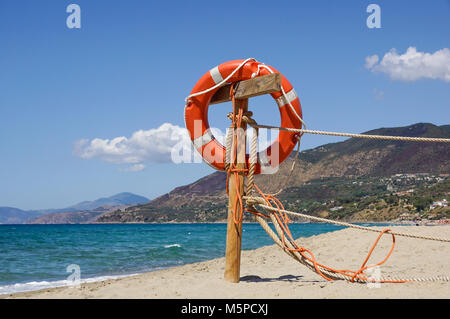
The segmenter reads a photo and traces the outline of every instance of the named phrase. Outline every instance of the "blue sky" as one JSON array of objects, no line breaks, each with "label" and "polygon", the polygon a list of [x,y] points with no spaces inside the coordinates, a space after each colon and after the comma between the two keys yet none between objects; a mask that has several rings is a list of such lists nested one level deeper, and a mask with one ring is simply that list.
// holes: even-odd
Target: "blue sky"
[{"label": "blue sky", "polygon": [[[225,5],[218,1],[39,1],[1,0],[0,7],[0,206],[11,206],[26,209],[37,209],[67,206],[77,202],[128,191],[152,198],[213,172],[207,164],[177,164],[144,160],[145,170],[130,172],[128,163],[112,161],[100,156],[83,158],[74,153],[74,145],[81,140],[129,138],[137,131],[156,129],[165,123],[184,128],[184,99],[201,76],[214,66],[230,60],[252,57],[276,68],[288,78],[299,95],[308,129],[361,132],[380,127],[402,126],[420,122],[429,122],[439,125],[450,124],[450,84],[443,69],[450,68],[445,59],[450,43],[450,1],[227,1]],[[395,59],[406,56],[410,46],[425,58],[429,55],[439,63],[435,69],[395,70]],[[275,102],[269,97],[259,97],[249,103],[259,123],[278,124],[279,117]],[[224,130],[228,124],[225,114],[230,111],[230,104],[224,104],[210,109],[211,125]],[[81,7],[81,29],[69,29],[66,25],[66,7],[73,2]],[[366,8],[372,2],[381,7],[381,28],[368,29]],[[340,140],[332,137],[304,136],[303,149]],[[366,57],[379,56],[378,64],[368,67]],[[396,50],[391,60],[382,58],[392,49]]]}]

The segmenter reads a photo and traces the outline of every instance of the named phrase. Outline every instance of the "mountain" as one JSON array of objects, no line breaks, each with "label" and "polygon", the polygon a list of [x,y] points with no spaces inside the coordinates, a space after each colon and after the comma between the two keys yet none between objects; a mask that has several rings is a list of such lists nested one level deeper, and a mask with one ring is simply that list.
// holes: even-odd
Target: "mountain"
[{"label": "mountain", "polygon": [[[357,179],[367,179],[356,183],[373,183],[369,179],[375,177],[389,177],[395,174],[420,173],[438,174],[448,174],[450,170],[450,154],[449,145],[444,143],[410,142],[351,138],[342,142],[326,144],[300,153],[296,166],[288,185],[284,185],[293,161],[292,156],[282,163],[277,173],[273,175],[258,175],[255,180],[258,186],[265,192],[272,193],[285,186],[285,190],[279,198],[288,198],[292,201],[302,201],[302,193],[297,194],[296,198],[287,196],[297,187],[304,187],[308,182],[313,181],[317,187],[322,187],[321,180],[326,178],[341,179],[342,185],[346,185],[345,179],[350,179],[352,184]],[[226,174],[222,172],[215,172],[189,185],[178,187],[166,194],[155,199],[148,203],[105,214],[98,218],[97,222],[171,222],[200,221],[205,222],[224,221],[226,217],[227,197],[225,191]],[[437,126],[429,123],[418,123],[406,127],[382,128],[369,131],[364,134],[421,137],[437,137],[450,138],[450,125]],[[318,197],[321,192],[316,192]],[[339,183],[332,187],[338,187]],[[357,188],[351,192],[357,192]],[[312,196],[309,200],[315,200]],[[385,191],[388,186],[384,185]]]},{"label": "mountain", "polygon": [[125,205],[140,204],[146,203],[150,201],[148,198],[127,192],[123,192],[109,197],[100,198],[96,200],[92,201],[84,201],[74,205],[68,207],[62,210],[67,211],[92,210],[100,207]]},{"label": "mountain", "polygon": [[0,207],[0,224],[20,224],[29,219],[34,218],[35,218],[41,215],[41,213],[34,211],[25,211],[17,208],[9,207]]},{"label": "mountain", "polygon": [[102,198],[92,201],[84,201],[74,205],[65,208],[27,211],[21,210],[17,208],[5,207],[0,207],[0,223],[9,224],[19,224],[23,223],[42,224],[88,223],[93,222],[99,216],[108,212],[133,205],[146,203],[150,200],[145,197],[130,193],[124,192],[108,197]]},{"label": "mountain", "polygon": [[129,207],[131,205],[119,205],[121,206],[101,207],[97,208],[93,210],[89,210],[69,212],[60,212],[47,214],[28,220],[23,223],[28,224],[81,224],[94,223],[98,217],[106,213]]}]

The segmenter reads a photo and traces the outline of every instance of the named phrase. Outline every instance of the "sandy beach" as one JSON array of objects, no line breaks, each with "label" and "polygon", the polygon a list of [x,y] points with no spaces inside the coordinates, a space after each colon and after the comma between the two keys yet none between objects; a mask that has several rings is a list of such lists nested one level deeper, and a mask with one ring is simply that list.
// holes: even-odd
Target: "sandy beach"
[{"label": "sandy beach", "polygon": [[[229,283],[223,280],[224,266],[224,258],[216,259],[118,279],[84,284],[78,287],[64,287],[0,296],[0,298],[193,298],[320,298],[450,298],[450,282],[413,282],[398,284],[381,284],[377,287],[371,287],[367,284],[351,283],[343,281],[327,281],[286,255],[278,246],[272,245],[249,251],[243,251],[241,261],[241,282],[237,284]],[[450,276],[450,243],[400,237],[396,237],[396,248],[389,260],[380,268],[382,276],[422,277],[443,276]],[[356,270],[360,267],[377,236],[376,233],[351,229],[345,229],[307,238],[298,238],[298,243],[314,252],[318,262],[335,268]],[[450,225],[443,226],[403,226],[391,227],[392,230],[445,238],[450,238]],[[392,245],[392,235],[384,235],[368,263],[373,264],[383,260]]]}]

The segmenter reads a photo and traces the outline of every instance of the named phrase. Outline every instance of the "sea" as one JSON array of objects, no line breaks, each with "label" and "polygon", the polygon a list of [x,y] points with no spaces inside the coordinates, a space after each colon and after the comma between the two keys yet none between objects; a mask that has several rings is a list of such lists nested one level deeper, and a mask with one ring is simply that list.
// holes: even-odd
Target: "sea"
[{"label": "sea", "polygon": [[[226,224],[220,223],[185,223],[181,224],[93,224],[71,225],[0,225],[0,294],[7,294],[110,279],[123,277],[221,257],[225,256]],[[274,244],[259,224],[243,224],[242,250],[249,250]],[[345,228],[330,224],[317,223],[297,224],[289,224],[294,238],[312,236]]]}]

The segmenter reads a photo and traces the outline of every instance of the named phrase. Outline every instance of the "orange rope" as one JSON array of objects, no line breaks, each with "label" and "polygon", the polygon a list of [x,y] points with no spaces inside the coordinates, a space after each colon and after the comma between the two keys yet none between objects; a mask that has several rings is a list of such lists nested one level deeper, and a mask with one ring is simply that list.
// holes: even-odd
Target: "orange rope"
[{"label": "orange rope", "polygon": [[233,215],[233,220],[236,225],[242,222],[243,217],[244,207],[242,197],[240,193],[239,178],[239,172],[248,172],[248,169],[240,169],[236,168],[237,150],[237,142],[239,139],[240,130],[236,129],[241,127],[242,120],[243,114],[243,109],[239,107],[237,119],[236,121],[236,108],[234,90],[234,85],[232,85],[230,89],[230,95],[232,100],[233,108],[232,126],[233,130],[232,134],[233,134],[232,138],[233,140],[232,144],[233,146],[231,163],[227,172],[226,187],[227,193],[229,196],[229,179],[232,173],[233,174],[236,193],[236,199],[234,204]]},{"label": "orange rope", "polygon": [[[288,224],[290,221],[286,213],[283,213],[284,207],[278,199],[271,195],[266,195],[259,189],[257,185],[254,185],[257,190],[271,207],[276,207],[277,211],[274,215],[283,231],[282,242],[286,250],[299,252],[302,256],[313,264],[317,273],[327,280],[331,281],[333,279],[326,276],[320,269],[321,268],[328,270],[328,271],[341,274],[350,278],[352,283],[356,279],[375,282],[377,280],[371,280],[364,275],[365,270],[381,265],[386,262],[391,255],[395,247],[395,235],[391,233],[393,241],[391,249],[385,258],[381,261],[375,264],[367,266],[366,265],[379,241],[384,234],[391,229],[386,229],[381,232],[369,252],[360,269],[356,271],[348,270],[339,270],[328,267],[317,262],[313,253],[309,250],[303,247],[298,246],[291,233]],[[381,280],[378,282],[389,283],[403,283],[407,281]],[[285,241],[286,239],[295,247],[294,249],[288,248]],[[263,214],[257,213],[260,216],[268,217]],[[246,210],[251,213],[256,213],[248,209]]]}]

